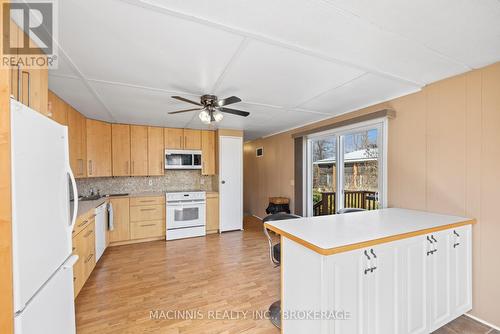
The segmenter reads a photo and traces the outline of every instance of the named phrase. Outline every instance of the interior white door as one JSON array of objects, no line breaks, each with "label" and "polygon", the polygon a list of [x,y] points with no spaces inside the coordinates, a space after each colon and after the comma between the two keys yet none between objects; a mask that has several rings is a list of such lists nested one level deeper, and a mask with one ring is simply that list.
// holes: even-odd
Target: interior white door
[{"label": "interior white door", "polygon": [[220,232],[238,230],[243,229],[243,139],[239,137],[220,136],[219,139],[219,180],[220,184],[219,188],[220,226]]},{"label": "interior white door", "polygon": [[13,219],[13,264],[14,306],[15,312],[23,309],[26,304],[41,287],[58,269],[72,253],[72,243],[71,236],[73,220],[70,216],[70,177],[67,128],[13,100],[11,104],[12,153],[12,197]]},{"label": "interior white door", "polygon": [[472,256],[471,245],[472,229],[470,225],[450,231],[452,240],[451,249],[451,282],[452,312],[455,317],[471,310],[472,306]]},{"label": "interior white door", "polygon": [[428,236],[432,242],[433,248],[433,253],[428,256],[428,269],[427,267],[428,279],[429,313],[429,330],[433,331],[441,327],[452,319],[451,306],[451,277],[450,242],[451,240],[450,231],[445,230]]}]

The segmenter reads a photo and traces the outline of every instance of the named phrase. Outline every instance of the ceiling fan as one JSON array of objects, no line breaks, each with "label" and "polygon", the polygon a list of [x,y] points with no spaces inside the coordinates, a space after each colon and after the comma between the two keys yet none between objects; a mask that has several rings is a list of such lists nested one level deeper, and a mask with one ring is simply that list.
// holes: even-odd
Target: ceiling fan
[{"label": "ceiling fan", "polygon": [[227,108],[225,106],[236,103],[241,102],[241,99],[235,96],[232,96],[225,99],[219,100],[217,96],[213,95],[204,95],[200,97],[200,102],[193,101],[179,96],[171,96],[175,99],[192,104],[199,106],[197,108],[182,110],[171,112],[168,114],[174,114],[187,112],[194,111],[201,111],[199,115],[200,120],[205,124],[209,124],[213,122],[220,122],[223,118],[223,113],[227,113],[239,116],[247,117],[251,113],[244,111]]}]

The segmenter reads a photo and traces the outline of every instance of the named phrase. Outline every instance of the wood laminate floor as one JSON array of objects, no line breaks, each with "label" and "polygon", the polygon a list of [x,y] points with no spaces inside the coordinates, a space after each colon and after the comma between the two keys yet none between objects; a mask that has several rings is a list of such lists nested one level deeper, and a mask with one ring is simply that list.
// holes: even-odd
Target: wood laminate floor
[{"label": "wood laminate floor", "polygon": [[[76,300],[77,334],[136,333],[186,334],[203,333],[261,333],[280,334],[278,330],[266,319],[260,318],[269,305],[279,298],[280,284],[279,268],[273,268],[268,257],[268,247],[259,222],[245,222],[245,232],[232,232],[197,238],[166,242],[160,241],[108,248]],[[435,332],[437,334],[500,334],[489,328],[466,317],[462,317]]]}]

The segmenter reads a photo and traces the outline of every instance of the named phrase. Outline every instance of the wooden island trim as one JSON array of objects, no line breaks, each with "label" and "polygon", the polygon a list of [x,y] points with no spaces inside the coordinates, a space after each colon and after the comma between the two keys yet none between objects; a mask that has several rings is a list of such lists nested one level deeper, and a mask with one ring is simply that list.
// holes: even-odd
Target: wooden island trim
[{"label": "wooden island trim", "polygon": [[450,229],[457,228],[468,225],[472,225],[477,223],[476,219],[471,219],[461,222],[455,223],[409,232],[376,239],[341,246],[332,248],[322,248],[298,237],[293,235],[267,223],[263,225],[268,229],[280,235],[298,243],[322,255],[331,255],[369,247],[376,245],[413,237],[437,232]]}]

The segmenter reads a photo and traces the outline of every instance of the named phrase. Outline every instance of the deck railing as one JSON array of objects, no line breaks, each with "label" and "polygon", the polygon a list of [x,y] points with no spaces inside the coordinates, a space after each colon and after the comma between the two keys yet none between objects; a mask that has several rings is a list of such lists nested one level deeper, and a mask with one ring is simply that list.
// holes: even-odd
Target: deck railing
[{"label": "deck railing", "polygon": [[[362,208],[368,210],[373,210],[377,209],[377,202],[376,197],[377,193],[372,191],[344,191],[344,207],[349,208]],[[336,209],[336,192],[322,192],[321,195],[321,200],[313,205],[313,212],[314,216],[335,214],[337,210]]]}]

